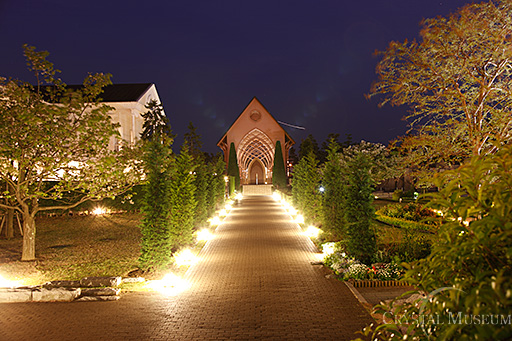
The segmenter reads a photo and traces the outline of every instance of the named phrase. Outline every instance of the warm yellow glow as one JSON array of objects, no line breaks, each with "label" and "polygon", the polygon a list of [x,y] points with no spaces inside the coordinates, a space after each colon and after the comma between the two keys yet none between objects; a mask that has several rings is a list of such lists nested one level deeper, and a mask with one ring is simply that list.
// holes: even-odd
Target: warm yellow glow
[{"label": "warm yellow glow", "polygon": [[291,207],[288,208],[288,213],[292,216],[298,215],[297,214],[297,210],[295,208]]},{"label": "warm yellow glow", "polygon": [[186,290],[190,288],[190,283],[182,278],[172,273],[167,273],[162,280],[157,280],[149,282],[149,287],[165,295],[171,296],[175,296]]},{"label": "warm yellow glow", "polygon": [[232,209],[232,205],[228,204],[225,205],[225,210],[229,211],[230,210]]},{"label": "warm yellow glow", "polygon": [[5,278],[1,275],[0,276],[0,287],[6,288],[10,288],[20,286],[20,283],[15,281],[9,280]]},{"label": "warm yellow glow", "polygon": [[108,210],[106,208],[102,207],[98,207],[96,208],[92,211],[93,216],[94,215],[100,215],[108,213]]},{"label": "warm yellow glow", "polygon": [[304,222],[304,218],[303,216],[299,214],[299,216],[298,214],[295,218],[295,222],[298,224],[303,224]]},{"label": "warm yellow glow", "polygon": [[220,224],[221,222],[220,218],[217,216],[216,216],[210,219],[210,225],[212,226],[216,226]]},{"label": "warm yellow glow", "polygon": [[272,194],[274,200],[276,201],[280,201],[281,197],[279,193],[278,192],[274,192],[273,195]]},{"label": "warm yellow glow", "polygon": [[331,243],[326,243],[322,245],[322,247],[323,255],[326,256],[333,254],[335,251],[335,243],[329,242]]},{"label": "warm yellow glow", "polygon": [[201,230],[196,232],[196,239],[199,241],[207,241],[213,239],[213,234],[207,229],[203,229]]},{"label": "warm yellow glow", "polygon": [[228,213],[227,213],[226,209],[223,209],[219,211],[219,215],[220,217],[224,217],[227,216]]},{"label": "warm yellow glow", "polygon": [[184,249],[175,254],[174,257],[175,264],[180,267],[183,266],[190,266],[196,263],[197,262],[197,258],[195,254],[189,249]]},{"label": "warm yellow glow", "polygon": [[229,177],[228,176],[224,176],[224,180],[226,183],[229,182]]},{"label": "warm yellow glow", "polygon": [[322,231],[318,228],[314,226],[309,226],[305,232],[303,233],[307,236],[311,238],[317,238],[321,232]]},{"label": "warm yellow glow", "polygon": [[241,200],[243,199],[243,195],[242,193],[238,193],[235,195],[235,199],[237,200]]}]

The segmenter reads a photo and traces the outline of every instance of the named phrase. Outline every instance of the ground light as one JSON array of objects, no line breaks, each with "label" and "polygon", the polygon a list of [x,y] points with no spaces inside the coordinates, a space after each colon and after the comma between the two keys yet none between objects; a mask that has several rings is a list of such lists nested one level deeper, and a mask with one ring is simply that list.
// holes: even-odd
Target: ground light
[{"label": "ground light", "polygon": [[298,214],[295,218],[295,222],[298,224],[303,224],[304,222],[304,218],[303,216],[299,214],[299,216]]},{"label": "ground light", "polygon": [[322,252],[324,257],[333,254],[335,251],[335,243],[333,242],[330,242],[322,244]]},{"label": "ground light", "polygon": [[11,288],[16,287],[20,285],[18,282],[9,280],[5,278],[1,275],[0,276],[0,287],[3,288]]},{"label": "ground light", "polygon": [[279,193],[275,192],[274,191],[273,195],[272,195],[274,200],[276,201],[280,201],[281,199],[281,197]]},{"label": "ground light", "polygon": [[102,215],[107,213],[107,209],[103,207],[96,207],[92,212],[93,215]]},{"label": "ground light", "polygon": [[186,290],[190,288],[190,284],[189,282],[173,273],[168,273],[160,280],[151,281],[148,286],[152,289],[161,293],[168,296],[175,296]]},{"label": "ground light", "polygon": [[213,239],[213,234],[206,228],[196,232],[196,237],[197,241],[208,241],[212,239]]},{"label": "ground light", "polygon": [[307,236],[311,238],[317,238],[321,232],[321,230],[320,229],[312,225],[307,228],[307,230],[303,233]]},{"label": "ground light", "polygon": [[216,226],[220,224],[221,222],[220,218],[217,216],[214,217],[209,220],[210,221],[210,225],[212,226]]},{"label": "ground light", "polygon": [[198,261],[197,256],[189,249],[184,249],[175,254],[174,257],[175,264],[180,267],[183,266],[190,266],[194,264]]},{"label": "ground light", "polygon": [[227,215],[228,213],[226,209],[221,209],[219,212],[219,216],[222,217],[228,216]]}]

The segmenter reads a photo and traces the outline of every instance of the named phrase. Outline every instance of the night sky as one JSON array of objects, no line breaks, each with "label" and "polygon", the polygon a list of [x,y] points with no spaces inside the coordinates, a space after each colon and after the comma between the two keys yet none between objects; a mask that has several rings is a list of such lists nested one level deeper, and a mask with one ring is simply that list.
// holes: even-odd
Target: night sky
[{"label": "night sky", "polygon": [[266,1],[220,0],[144,1],[0,0],[0,75],[35,82],[34,78],[27,70],[21,46],[25,43],[50,52],[49,58],[62,73],[61,78],[68,84],[79,84],[88,73],[103,72],[113,74],[113,83],[155,83],[173,130],[178,136],[174,150],[180,145],[189,121],[193,122],[202,138],[205,151],[218,152],[217,142],[253,97],[257,97],[277,120],[307,128],[303,131],[285,127],[298,144],[309,133],[321,143],[329,133],[339,133],[343,142],[345,134],[352,134],[354,141],[364,140],[385,143],[406,132],[406,122],[401,120],[407,108],[377,107],[377,100],[367,101],[364,96],[376,78],[375,67],[378,60],[372,53],[376,50],[384,50],[390,41],[418,38],[420,19],[449,14],[471,0],[375,0],[359,1],[325,0]]}]

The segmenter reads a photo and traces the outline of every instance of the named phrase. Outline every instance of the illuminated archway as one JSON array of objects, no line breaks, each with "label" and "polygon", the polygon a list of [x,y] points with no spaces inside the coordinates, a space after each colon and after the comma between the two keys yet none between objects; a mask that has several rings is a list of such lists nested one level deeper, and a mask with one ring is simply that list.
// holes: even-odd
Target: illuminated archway
[{"label": "illuminated archway", "polygon": [[255,127],[253,130],[246,134],[240,142],[237,153],[239,166],[241,171],[241,177],[244,183],[252,183],[253,180],[250,173],[250,169],[254,161],[257,160],[261,163],[263,175],[263,179],[258,179],[260,184],[270,182],[272,177],[271,171],[273,163],[274,150],[275,148],[270,138],[265,133]]}]

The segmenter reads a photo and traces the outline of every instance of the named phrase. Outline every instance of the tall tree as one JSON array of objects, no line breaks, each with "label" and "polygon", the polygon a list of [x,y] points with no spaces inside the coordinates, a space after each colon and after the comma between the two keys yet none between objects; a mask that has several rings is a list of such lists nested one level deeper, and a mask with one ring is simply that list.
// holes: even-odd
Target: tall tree
[{"label": "tall tree", "polygon": [[287,183],[287,179],[285,167],[281,145],[280,141],[277,141],[276,143],[274,159],[272,179],[273,185],[278,188],[282,188],[286,187]]},{"label": "tall tree", "polygon": [[512,3],[507,0],[499,0],[466,5],[450,16],[423,20],[420,41],[391,42],[385,52],[378,53],[383,57],[377,67],[378,80],[372,87],[370,96],[385,95],[380,104],[409,105],[411,112],[406,117],[420,140],[427,140],[429,153],[422,153],[421,147],[415,149],[421,152],[418,157],[429,155],[444,156],[444,150],[453,136],[457,137],[450,149],[452,155],[468,156],[493,153],[503,145],[511,142],[512,134],[512,41],[510,37],[512,33]]},{"label": "tall tree", "polygon": [[320,174],[318,168],[318,162],[313,151],[310,151],[307,156],[301,159],[294,169],[294,177],[292,181],[292,197],[294,205],[297,209],[303,213],[306,223],[321,222],[321,196],[319,191],[320,179]]},{"label": "tall tree", "polygon": [[171,190],[171,201],[172,205],[171,212],[171,220],[172,224],[171,233],[171,248],[173,252],[177,251],[179,248],[192,242],[193,238],[194,218],[197,203],[195,197],[195,193],[196,189],[194,185],[195,175],[194,173],[195,165],[186,145],[184,145],[175,161],[176,169],[172,183]]},{"label": "tall tree", "polygon": [[[133,184],[140,181],[139,165],[130,154],[132,150],[124,148],[119,152],[109,151],[108,146],[110,138],[118,137],[117,126],[113,124],[108,112],[110,108],[99,102],[103,87],[110,83],[110,76],[101,74],[90,75],[85,78],[82,88],[74,90],[67,87],[58,77],[52,63],[46,60],[49,52],[37,51],[32,47],[25,45],[24,49],[29,68],[36,75],[37,86],[15,80],[0,79],[0,163],[0,177],[9,189],[0,193],[0,207],[6,209],[13,209],[22,214],[23,222],[23,233],[22,260],[27,261],[36,259],[36,214],[42,211],[73,208],[88,200],[117,195],[131,188]],[[40,205],[43,200],[56,202],[57,204],[45,206]]]},{"label": "tall tree", "polygon": [[346,224],[344,214],[344,208],[346,197],[346,190],[347,188],[343,174],[343,166],[341,161],[339,152],[340,146],[335,139],[331,139],[327,151],[327,160],[324,165],[322,175],[322,184],[325,190],[323,196],[322,208],[323,212],[322,216],[323,220],[322,227],[324,231],[331,233],[336,240],[341,240],[345,234]]},{"label": "tall tree", "polygon": [[141,136],[144,146],[143,160],[146,182],[144,188],[144,196],[142,202],[142,212],[143,216],[140,227],[142,236],[141,245],[141,254],[139,258],[140,267],[146,271],[150,269],[160,269],[170,264],[172,254],[171,245],[171,210],[172,206],[171,197],[172,180],[175,171],[174,158],[171,147],[173,139],[168,121],[163,112],[162,105],[154,101],[150,101],[146,106],[148,111],[142,115],[145,119]]},{"label": "tall tree", "polygon": [[309,134],[306,138],[302,140],[299,149],[299,156],[298,154],[299,161],[304,157],[308,155],[311,151],[312,152],[317,160],[318,160],[319,156],[319,148],[318,143],[314,137],[312,136],[314,135]]},{"label": "tall tree", "polygon": [[189,152],[194,159],[198,160],[204,156],[204,154],[201,149],[202,147],[202,143],[200,135],[196,132],[196,128],[193,124],[192,122],[189,122],[188,128],[188,132],[184,134],[184,140],[187,144],[188,146]]},{"label": "tall tree", "polygon": [[229,155],[228,166],[227,175],[230,176],[234,177],[235,183],[235,189],[239,190],[240,186],[240,177],[239,168],[237,160],[236,150],[233,141],[230,145]]}]

